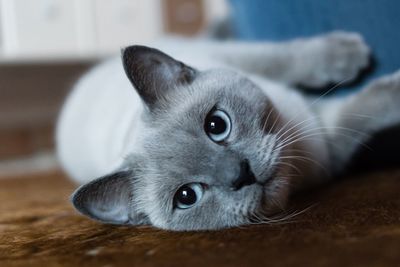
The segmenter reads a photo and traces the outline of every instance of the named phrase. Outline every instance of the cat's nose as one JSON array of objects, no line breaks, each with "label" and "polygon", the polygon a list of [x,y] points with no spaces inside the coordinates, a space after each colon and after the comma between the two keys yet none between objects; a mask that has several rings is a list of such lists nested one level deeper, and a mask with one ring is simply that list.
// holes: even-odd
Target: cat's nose
[{"label": "cat's nose", "polygon": [[248,162],[248,160],[245,160],[240,163],[240,173],[238,177],[232,184],[232,189],[236,191],[247,185],[250,185],[255,183],[256,181],[256,179],[252,171]]}]

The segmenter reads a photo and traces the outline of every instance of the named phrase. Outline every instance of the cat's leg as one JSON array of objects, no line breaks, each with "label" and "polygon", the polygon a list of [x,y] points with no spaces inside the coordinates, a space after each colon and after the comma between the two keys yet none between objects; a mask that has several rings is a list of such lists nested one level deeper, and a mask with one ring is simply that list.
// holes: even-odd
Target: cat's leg
[{"label": "cat's leg", "polygon": [[319,88],[331,83],[349,82],[355,79],[361,70],[369,65],[369,55],[370,51],[361,36],[355,33],[339,32],[334,32],[329,34],[279,43],[239,43],[235,42],[222,44],[214,50],[213,58],[219,59],[228,65],[241,69],[245,71],[260,74],[266,76],[271,79],[277,80],[292,85],[300,85],[312,88]]},{"label": "cat's leg", "polygon": [[359,92],[344,100],[337,99],[323,105],[321,114],[327,131],[329,144],[331,149],[332,160],[332,167],[335,172],[341,172],[347,167],[355,152],[362,146],[366,146],[371,137],[385,129],[400,125],[400,71],[390,75],[386,76],[376,80]]}]

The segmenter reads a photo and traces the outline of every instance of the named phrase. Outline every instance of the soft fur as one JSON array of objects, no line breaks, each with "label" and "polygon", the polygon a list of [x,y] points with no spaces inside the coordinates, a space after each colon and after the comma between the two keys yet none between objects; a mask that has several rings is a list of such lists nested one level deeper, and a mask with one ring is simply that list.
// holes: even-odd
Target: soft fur
[{"label": "soft fur", "polygon": [[[368,64],[369,50],[359,35],[349,33],[337,32],[332,34],[280,44],[260,43],[233,43],[192,42],[181,40],[165,41],[157,47],[163,51],[141,46],[128,47],[123,52],[122,63],[120,58],[111,60],[97,67],[81,79],[65,104],[59,122],[57,135],[58,153],[63,166],[73,179],[81,183],[88,183],[79,188],[72,197],[75,207],[84,214],[101,221],[120,224],[150,224],[164,229],[183,230],[217,229],[267,221],[270,215],[283,209],[291,191],[320,183],[341,172],[358,147],[372,134],[382,128],[397,124],[400,119],[400,73],[380,79],[358,93],[344,99],[308,99],[293,88],[298,85],[317,88],[332,83],[350,82]],[[224,110],[232,120],[232,132],[222,144],[213,143],[204,131],[204,120],[214,107]],[[203,197],[192,208],[180,209],[174,205],[174,195],[181,185],[199,182],[205,186]],[[232,191],[232,184],[241,174],[241,162],[247,161],[257,182]],[[189,65],[167,56],[171,55]]]}]

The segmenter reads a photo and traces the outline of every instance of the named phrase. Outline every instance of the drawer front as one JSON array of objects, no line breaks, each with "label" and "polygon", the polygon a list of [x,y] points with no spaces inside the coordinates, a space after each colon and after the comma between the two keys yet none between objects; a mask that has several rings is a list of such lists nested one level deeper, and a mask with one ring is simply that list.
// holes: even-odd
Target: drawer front
[{"label": "drawer front", "polygon": [[78,28],[76,16],[76,0],[64,1],[66,0],[11,0],[13,1],[2,0],[2,18],[3,48],[5,53],[9,55],[36,56],[59,54],[68,54],[75,53],[78,49]]}]

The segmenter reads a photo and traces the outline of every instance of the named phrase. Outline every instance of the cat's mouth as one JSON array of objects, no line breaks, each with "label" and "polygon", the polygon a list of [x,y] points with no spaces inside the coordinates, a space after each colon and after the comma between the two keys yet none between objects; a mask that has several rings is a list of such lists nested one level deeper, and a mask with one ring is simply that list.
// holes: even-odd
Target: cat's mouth
[{"label": "cat's mouth", "polygon": [[236,191],[239,190],[245,186],[249,186],[255,184],[261,186],[265,186],[275,175],[276,177],[277,172],[276,168],[269,170],[269,174],[267,174],[265,178],[263,174],[259,176],[254,174],[248,160],[247,159],[240,163],[240,172],[237,179],[232,183],[232,190]]},{"label": "cat's mouth", "polygon": [[238,177],[233,181],[231,185],[231,189],[234,191],[238,191],[244,187],[255,185],[256,186],[265,187],[276,176],[277,176],[278,168],[272,167],[270,167],[267,173],[259,173],[255,174],[253,171],[251,166],[249,160],[245,159],[240,164],[240,171]]},{"label": "cat's mouth", "polygon": [[266,176],[267,177],[263,179],[257,178],[257,176],[253,174],[252,174],[245,179],[241,180],[237,180],[233,183],[232,188],[233,191],[237,191],[246,186],[249,186],[254,185],[259,186],[263,188],[267,187],[274,179],[277,175],[277,170],[274,169],[270,174]]}]

